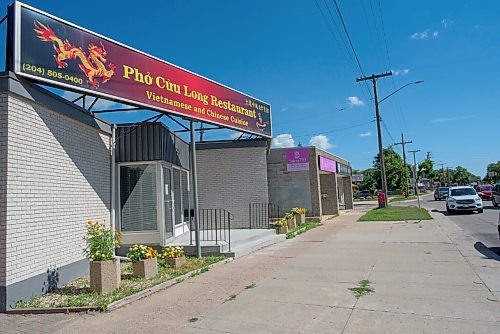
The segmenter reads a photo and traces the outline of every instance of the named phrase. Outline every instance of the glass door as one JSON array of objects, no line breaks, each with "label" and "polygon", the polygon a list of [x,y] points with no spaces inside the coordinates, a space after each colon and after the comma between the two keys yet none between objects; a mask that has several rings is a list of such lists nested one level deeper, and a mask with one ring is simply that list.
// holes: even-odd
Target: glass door
[{"label": "glass door", "polygon": [[174,206],[172,186],[172,182],[171,178],[172,174],[171,169],[163,166],[163,187],[164,197],[163,195],[164,201],[163,205],[164,207],[164,220],[165,232],[164,239],[166,240],[174,236],[174,229],[173,231],[174,223],[173,219],[174,215]]}]

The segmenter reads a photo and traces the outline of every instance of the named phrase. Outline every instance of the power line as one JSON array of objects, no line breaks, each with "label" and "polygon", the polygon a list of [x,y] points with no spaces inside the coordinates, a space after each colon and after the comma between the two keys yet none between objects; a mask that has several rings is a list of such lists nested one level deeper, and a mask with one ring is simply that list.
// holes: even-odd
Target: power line
[{"label": "power line", "polygon": [[354,124],[350,126],[345,127],[331,130],[327,131],[323,131],[318,133],[313,133],[305,134],[297,136],[294,136],[294,138],[298,138],[317,135],[328,133],[338,132],[350,129],[357,127],[375,122],[375,120],[369,120],[371,121],[360,123]]},{"label": "power line", "polygon": [[[329,20],[323,9],[317,0],[315,0],[316,5],[318,8],[324,20],[338,47],[342,53],[347,62],[350,67],[350,69],[357,77],[356,61],[349,50],[347,43],[344,39],[339,26],[327,2],[324,0],[323,1],[327,10],[330,15],[331,20]],[[365,88],[360,88],[367,99],[371,99],[372,97],[371,92],[366,84]],[[331,21],[337,32],[337,34],[333,31]],[[337,39],[337,35],[339,36]]]}]

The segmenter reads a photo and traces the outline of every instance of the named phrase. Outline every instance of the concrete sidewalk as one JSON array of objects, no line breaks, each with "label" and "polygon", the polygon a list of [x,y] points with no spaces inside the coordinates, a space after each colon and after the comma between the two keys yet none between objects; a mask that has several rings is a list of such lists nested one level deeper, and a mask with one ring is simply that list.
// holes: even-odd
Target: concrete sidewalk
[{"label": "concrete sidewalk", "polygon": [[[324,225],[295,238],[260,250],[235,260],[122,308],[112,312],[77,315],[0,316],[0,333],[283,333],[495,333],[500,331],[500,262],[486,258],[473,248],[475,241],[469,238],[448,218],[435,214],[435,221],[425,221],[418,224],[356,222],[361,212],[351,212],[329,221]],[[376,292],[356,299],[348,288],[353,287],[362,279],[368,279]]]},{"label": "concrete sidewalk", "polygon": [[[265,333],[449,333],[500,333],[500,305],[496,296],[500,283],[500,261],[486,259],[474,249],[474,240],[467,238],[448,218],[436,216],[434,221],[427,221],[417,224],[393,223],[354,223],[360,215],[354,213],[339,217],[333,224],[311,231],[294,242],[309,242],[315,245],[298,255],[262,281],[253,289],[246,290],[231,301],[225,303],[186,328],[182,333]],[[348,288],[353,287],[362,279],[368,279],[376,292],[356,299]],[[251,255],[257,258],[274,250],[270,249]],[[334,233],[332,229],[340,225],[344,227]]]}]

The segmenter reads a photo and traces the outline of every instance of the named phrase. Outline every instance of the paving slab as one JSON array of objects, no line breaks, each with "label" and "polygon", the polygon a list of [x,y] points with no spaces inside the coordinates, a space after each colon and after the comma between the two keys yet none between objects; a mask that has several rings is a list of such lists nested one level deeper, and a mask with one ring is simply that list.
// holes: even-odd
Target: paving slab
[{"label": "paving slab", "polygon": [[[340,308],[305,304],[301,303],[290,303],[270,301],[245,299],[238,301],[238,297],[235,301],[226,303],[210,314],[210,316],[199,321],[193,327],[215,330],[223,330],[236,333],[243,332],[252,332],[248,329],[255,329],[258,324],[262,329],[267,327],[300,333],[313,332],[322,333],[320,332],[340,333],[344,327],[351,310],[347,308]],[[229,326],[233,323],[234,327]]]},{"label": "paving slab", "polygon": [[403,333],[408,334],[441,333],[463,333],[490,334],[498,332],[499,324],[495,322],[479,321],[460,319],[455,319],[440,317],[423,316],[408,314],[397,314],[386,312],[359,310],[355,310],[351,316],[343,334],[357,334],[361,333],[380,334],[399,334]]}]

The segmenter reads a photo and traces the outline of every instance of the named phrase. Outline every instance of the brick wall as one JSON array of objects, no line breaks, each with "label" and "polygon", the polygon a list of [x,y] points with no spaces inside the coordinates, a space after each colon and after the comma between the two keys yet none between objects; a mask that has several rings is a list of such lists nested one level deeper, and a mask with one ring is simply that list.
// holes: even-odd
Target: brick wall
[{"label": "brick wall", "polygon": [[249,203],[268,203],[268,197],[266,159],[266,147],[237,147],[235,148],[211,149],[201,149],[197,151],[198,173],[199,203],[200,208],[224,208],[234,215],[234,219],[231,223],[233,228],[249,228]]},{"label": "brick wall", "polygon": [[[57,268],[83,259],[85,223],[88,219],[110,222],[110,135],[58,112],[50,110],[34,102],[14,94],[3,94],[0,100],[1,119],[0,138],[0,187],[4,187],[0,193],[4,195],[6,182],[6,215],[0,217],[0,230],[6,221],[7,226],[6,241],[6,281],[1,283],[9,285],[45,272],[51,268]],[[5,150],[4,126],[8,126],[8,155],[6,179],[2,167],[2,156]]]}]

